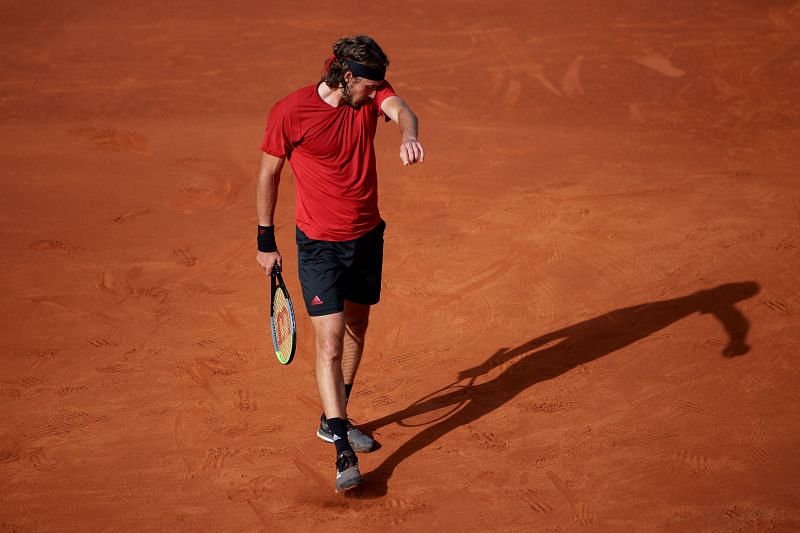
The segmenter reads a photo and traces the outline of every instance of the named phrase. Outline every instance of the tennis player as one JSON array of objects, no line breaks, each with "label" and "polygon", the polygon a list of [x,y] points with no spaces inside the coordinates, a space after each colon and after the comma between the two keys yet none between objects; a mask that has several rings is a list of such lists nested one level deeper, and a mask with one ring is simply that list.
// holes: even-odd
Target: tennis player
[{"label": "tennis player", "polygon": [[385,223],[381,218],[378,207],[376,161],[373,143],[379,118],[396,122],[401,134],[399,157],[405,166],[424,161],[423,145],[418,141],[418,119],[407,104],[397,95],[385,76],[389,60],[378,44],[367,35],[341,38],[333,44],[333,55],[326,61],[322,78],[318,83],[297,90],[276,103],[269,114],[263,141],[261,167],[257,182],[258,243],[257,261],[268,275],[281,259],[274,237],[274,216],[281,170],[288,158],[296,179],[296,236],[300,279],[304,301],[315,331],[316,345],[316,378],[323,410],[316,436],[336,446],[336,492],[357,487],[362,481],[355,452],[370,452],[376,447],[374,441],[348,422],[347,405],[362,355],[371,306],[377,304],[380,297]]}]

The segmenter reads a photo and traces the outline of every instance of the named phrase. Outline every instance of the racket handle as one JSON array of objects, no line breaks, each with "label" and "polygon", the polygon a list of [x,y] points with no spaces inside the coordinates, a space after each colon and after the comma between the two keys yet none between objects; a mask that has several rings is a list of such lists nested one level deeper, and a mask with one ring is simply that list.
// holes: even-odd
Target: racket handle
[{"label": "racket handle", "polygon": [[279,264],[276,262],[273,267],[273,274],[276,275],[280,274],[281,272],[281,270]]}]

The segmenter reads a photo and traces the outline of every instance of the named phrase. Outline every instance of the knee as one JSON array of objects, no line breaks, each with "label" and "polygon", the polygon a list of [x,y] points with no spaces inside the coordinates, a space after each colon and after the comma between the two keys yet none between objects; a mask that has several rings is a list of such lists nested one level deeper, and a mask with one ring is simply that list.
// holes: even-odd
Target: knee
[{"label": "knee", "polygon": [[321,360],[328,362],[336,362],[341,360],[343,347],[342,339],[335,335],[327,335],[317,340],[318,356]]}]

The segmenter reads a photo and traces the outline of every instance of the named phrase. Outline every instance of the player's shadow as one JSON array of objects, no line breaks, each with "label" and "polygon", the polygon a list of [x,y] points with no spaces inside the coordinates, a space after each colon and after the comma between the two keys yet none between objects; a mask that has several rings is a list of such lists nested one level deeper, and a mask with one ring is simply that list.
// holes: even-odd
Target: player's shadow
[{"label": "player's shadow", "polygon": [[[733,304],[756,295],[761,287],[755,282],[742,282],[722,285],[677,298],[648,303],[616,310],[538,337],[513,348],[501,348],[480,365],[460,371],[459,382],[424,397],[404,409],[368,423],[363,428],[370,432],[391,424],[416,419],[432,418],[428,425],[393,452],[375,469],[365,475],[365,485],[353,496],[370,498],[386,495],[389,480],[397,466],[408,457],[430,445],[449,432],[473,422],[500,407],[534,384],[557,377],[571,369],[609,354],[647,337],[681,319],[694,313],[713,314],[721,323],[730,338],[721,355],[728,357],[740,356],[750,351],[745,339],[750,323]],[[494,378],[480,382],[480,377],[504,364],[504,369]]]}]

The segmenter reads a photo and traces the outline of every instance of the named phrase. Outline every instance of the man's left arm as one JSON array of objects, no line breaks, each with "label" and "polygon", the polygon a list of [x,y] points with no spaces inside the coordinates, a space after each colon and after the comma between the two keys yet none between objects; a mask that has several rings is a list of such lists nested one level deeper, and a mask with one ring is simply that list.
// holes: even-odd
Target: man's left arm
[{"label": "man's left arm", "polygon": [[400,157],[404,166],[424,161],[424,150],[422,145],[418,139],[418,120],[416,116],[407,104],[398,96],[394,95],[387,98],[381,103],[381,110],[386,116],[397,124],[401,132],[402,137],[400,149]]}]

